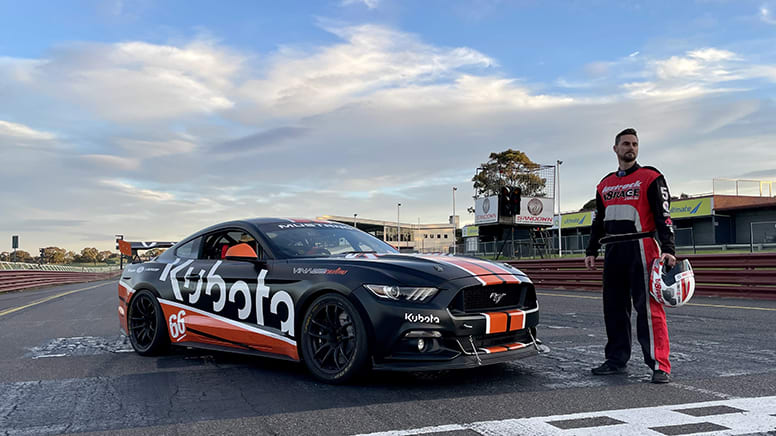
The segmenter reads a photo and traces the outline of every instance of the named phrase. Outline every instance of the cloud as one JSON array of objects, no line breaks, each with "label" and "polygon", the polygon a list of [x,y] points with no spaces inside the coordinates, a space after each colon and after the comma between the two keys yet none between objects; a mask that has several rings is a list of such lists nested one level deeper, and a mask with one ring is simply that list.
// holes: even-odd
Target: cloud
[{"label": "cloud", "polygon": [[354,4],[363,4],[369,8],[370,9],[375,9],[379,6],[380,0],[342,0],[342,1],[341,5],[346,6]]},{"label": "cloud", "polygon": [[107,168],[123,170],[133,170],[138,168],[140,163],[137,159],[132,158],[101,154],[89,154],[81,156],[81,158],[97,166]]},{"label": "cloud", "polygon": [[344,42],[308,52],[287,48],[282,49],[270,60],[265,77],[247,81],[241,88],[241,92],[262,110],[277,116],[302,117],[331,111],[350,103],[367,101],[376,93],[448,83],[459,79],[463,69],[487,69],[497,65],[493,59],[475,50],[466,47],[446,48],[437,47],[426,44],[413,35],[397,31],[384,26],[368,25],[339,27],[328,24],[324,29],[341,38]]},{"label": "cloud", "polygon": [[768,5],[762,5],[759,10],[759,16],[762,21],[768,24],[776,25],[776,17],[774,17],[773,12]]},{"label": "cloud", "polygon": [[4,140],[17,140],[22,142],[29,141],[50,141],[55,139],[55,135],[33,129],[25,125],[6,121],[0,120],[0,142]]},{"label": "cloud", "polygon": [[159,191],[155,190],[140,188],[129,182],[121,180],[109,179],[100,181],[101,184],[107,187],[116,189],[124,194],[144,200],[159,201],[170,201],[175,199],[174,195],[168,192]]},{"label": "cloud", "polygon": [[311,129],[300,127],[284,126],[266,130],[266,131],[253,134],[240,138],[227,141],[212,148],[213,151],[230,153],[249,152],[261,150],[271,146],[280,144],[288,140],[299,137],[308,133]]},{"label": "cloud", "polygon": [[32,62],[26,60],[4,61],[13,65],[13,78],[31,93],[43,93],[53,98],[85,106],[96,117],[119,122],[168,119],[195,114],[209,114],[233,107],[234,103],[229,96],[233,80],[245,59],[241,56],[207,41],[195,41],[182,47],[136,42],[105,44],[85,43],[64,45],[53,50],[47,58]]}]

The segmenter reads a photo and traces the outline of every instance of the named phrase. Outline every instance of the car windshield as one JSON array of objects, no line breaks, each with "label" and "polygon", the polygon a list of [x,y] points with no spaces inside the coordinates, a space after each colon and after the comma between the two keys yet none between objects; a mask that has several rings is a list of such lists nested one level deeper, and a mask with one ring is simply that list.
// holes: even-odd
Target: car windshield
[{"label": "car windshield", "polygon": [[286,258],[313,257],[324,257],[357,253],[398,253],[393,247],[369,234],[344,224],[334,223],[322,223],[310,222],[308,223],[276,223],[262,225],[258,227],[266,237],[272,249],[279,257]]}]

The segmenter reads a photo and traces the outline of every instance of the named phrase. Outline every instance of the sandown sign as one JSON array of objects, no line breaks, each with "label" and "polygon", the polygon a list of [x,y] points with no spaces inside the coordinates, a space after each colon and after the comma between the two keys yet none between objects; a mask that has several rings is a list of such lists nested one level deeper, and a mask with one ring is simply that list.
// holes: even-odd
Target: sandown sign
[{"label": "sandown sign", "polygon": [[708,216],[712,215],[713,203],[713,197],[703,197],[705,198],[688,199],[673,201],[671,204],[670,212],[672,219]]},{"label": "sandown sign", "polygon": [[584,211],[586,212],[581,212],[562,215],[562,227],[563,229],[579,227],[589,227],[591,224],[594,215],[594,211]]}]

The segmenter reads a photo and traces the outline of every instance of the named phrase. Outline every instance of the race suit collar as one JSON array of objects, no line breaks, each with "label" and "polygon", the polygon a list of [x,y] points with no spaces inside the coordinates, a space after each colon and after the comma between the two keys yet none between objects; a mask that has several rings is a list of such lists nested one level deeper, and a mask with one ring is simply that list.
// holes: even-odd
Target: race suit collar
[{"label": "race suit collar", "polygon": [[634,163],[634,165],[629,168],[630,169],[624,170],[618,169],[615,174],[619,177],[624,177],[631,174],[641,167],[638,163]]}]

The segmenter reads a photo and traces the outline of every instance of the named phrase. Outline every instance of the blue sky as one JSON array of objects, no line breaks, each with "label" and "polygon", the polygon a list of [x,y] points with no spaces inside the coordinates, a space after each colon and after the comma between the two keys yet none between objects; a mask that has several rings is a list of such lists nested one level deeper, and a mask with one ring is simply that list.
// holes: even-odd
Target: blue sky
[{"label": "blue sky", "polygon": [[457,210],[465,224],[474,219],[464,211],[471,201],[471,175],[489,153],[517,147],[539,163],[562,161],[562,211],[575,211],[592,196],[595,183],[616,164],[610,145],[615,132],[631,125],[639,130],[642,146],[640,161],[662,169],[674,193],[711,193],[713,177],[776,179],[774,87],[776,74],[776,2],[705,0],[675,2],[593,1],[436,1],[346,0],[311,2],[95,1],[72,2],[0,2],[0,149],[7,169],[0,173],[0,242],[21,233],[24,248],[33,252],[41,245],[111,248],[114,232],[132,239],[176,240],[204,226],[227,219],[254,216],[353,215],[392,221],[398,201],[408,222],[445,222],[451,210],[450,187],[458,185]]}]

